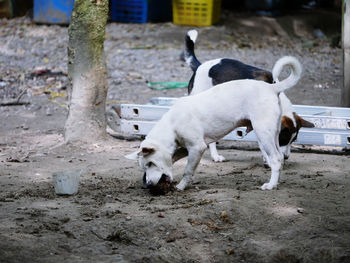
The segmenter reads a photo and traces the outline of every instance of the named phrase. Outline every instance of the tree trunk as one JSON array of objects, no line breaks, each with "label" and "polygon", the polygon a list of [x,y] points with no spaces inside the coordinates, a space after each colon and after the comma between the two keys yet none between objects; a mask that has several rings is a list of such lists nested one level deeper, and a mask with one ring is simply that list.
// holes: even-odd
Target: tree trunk
[{"label": "tree trunk", "polygon": [[350,107],[350,0],[344,0],[343,2],[342,13],[342,28],[343,62],[343,87],[341,97],[341,106],[346,107]]},{"label": "tree trunk", "polygon": [[7,18],[11,18],[13,15],[13,10],[11,0],[0,0],[0,18],[6,17]]},{"label": "tree trunk", "polygon": [[65,125],[65,142],[71,142],[75,141],[90,142],[106,138],[106,132],[105,107],[108,87],[107,80],[107,72],[104,53],[105,30],[108,14],[108,0],[75,0],[74,6],[68,31],[69,36],[68,51],[68,73],[72,83],[72,89],[69,95],[69,110],[67,119]]}]

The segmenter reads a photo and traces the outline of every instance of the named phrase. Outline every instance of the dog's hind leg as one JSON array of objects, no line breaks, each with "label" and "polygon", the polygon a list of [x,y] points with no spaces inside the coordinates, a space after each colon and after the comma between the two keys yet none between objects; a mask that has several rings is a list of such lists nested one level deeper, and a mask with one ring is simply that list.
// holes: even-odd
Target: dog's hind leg
[{"label": "dog's hind leg", "polygon": [[180,182],[176,187],[179,190],[184,190],[188,184],[192,181],[192,177],[194,173],[194,172],[198,165],[203,154],[207,147],[207,145],[203,142],[204,143],[186,148],[188,149],[188,160],[182,180]]},{"label": "dog's hind leg", "polygon": [[263,159],[263,164],[265,168],[270,168],[269,159],[267,154],[264,149],[264,148],[260,143],[259,141],[259,147],[262,153]]},{"label": "dog's hind leg", "polygon": [[263,190],[270,190],[277,187],[278,182],[279,178],[279,173],[282,166],[282,160],[281,156],[279,152],[275,147],[271,148],[269,147],[273,145],[264,144],[263,148],[269,148],[269,150],[267,150],[268,156],[268,162],[271,169],[271,177],[269,182],[262,185],[261,188]]},{"label": "dog's hind leg", "polygon": [[[279,133],[276,133],[275,143],[277,148],[279,151],[283,159],[288,159],[289,155],[286,157],[286,151],[288,151],[288,149],[286,150],[285,151],[285,146],[281,147],[279,146],[279,142],[278,137]],[[260,140],[259,142],[259,147],[261,151],[263,156],[263,161],[265,169],[266,168],[270,168],[269,159],[266,152],[265,153],[264,147],[260,144]],[[290,147],[289,149],[289,153],[290,155]],[[282,164],[283,166],[283,161]]]},{"label": "dog's hind leg", "polygon": [[218,154],[216,146],[216,142],[212,142],[214,143],[210,143],[209,146],[211,157],[214,161],[215,162],[223,162],[225,160],[225,156],[224,158],[223,156]]},{"label": "dog's hind leg", "polygon": [[277,187],[279,176],[279,172],[282,166],[283,159],[282,155],[278,146],[278,141],[276,141],[277,136],[273,135],[273,133],[279,133],[276,131],[270,131],[255,129],[255,132],[259,140],[259,144],[265,158],[267,162],[271,169],[271,177],[269,182],[262,185],[261,188],[263,190],[270,190]]}]

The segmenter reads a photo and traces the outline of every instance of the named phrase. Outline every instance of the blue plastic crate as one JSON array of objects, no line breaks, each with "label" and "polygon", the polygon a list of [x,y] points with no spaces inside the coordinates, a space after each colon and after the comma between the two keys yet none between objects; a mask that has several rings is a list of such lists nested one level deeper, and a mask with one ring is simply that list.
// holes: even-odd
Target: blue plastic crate
[{"label": "blue plastic crate", "polygon": [[74,3],[74,0],[34,0],[34,8],[33,17],[35,22],[42,23],[65,24],[69,24],[72,11]]},{"label": "blue plastic crate", "polygon": [[112,21],[120,22],[135,23],[145,23],[151,21],[153,22],[170,21],[172,20],[172,9],[171,0],[110,0],[110,17]]},{"label": "blue plastic crate", "polygon": [[111,18],[113,21],[122,22],[141,23],[145,23],[147,22],[148,6],[148,0],[112,0],[111,3]]}]

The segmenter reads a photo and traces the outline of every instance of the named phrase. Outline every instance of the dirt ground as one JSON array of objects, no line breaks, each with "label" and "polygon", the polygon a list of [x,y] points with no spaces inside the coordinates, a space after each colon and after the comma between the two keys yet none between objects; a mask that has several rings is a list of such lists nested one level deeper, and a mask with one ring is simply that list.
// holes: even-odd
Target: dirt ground
[{"label": "dirt ground", "polygon": [[[0,100],[15,98],[25,89],[22,100],[29,105],[0,107],[0,262],[282,262],[350,262],[350,156],[345,152],[304,151],[294,147],[291,157],[285,164],[277,191],[262,191],[258,188],[269,179],[270,171],[264,168],[261,156],[256,145],[233,142],[220,142],[218,151],[228,159],[222,163],[213,163],[207,152],[199,165],[192,187],[182,192],[172,192],[162,196],[152,196],[148,190],[141,189],[141,172],[136,163],[125,159],[124,155],[133,152],[141,141],[110,137],[107,142],[98,142],[92,145],[62,146],[64,124],[67,112],[67,91],[70,87],[66,74],[67,27],[35,25],[27,17],[0,21]],[[196,49],[200,61],[220,57],[231,57],[269,70],[278,58],[284,55],[293,55],[300,59],[304,68],[303,79],[287,94],[295,104],[339,106],[342,75],[341,51],[336,40],[340,33],[339,15],[327,12],[309,13],[305,12],[273,18],[223,12],[222,22],[213,27],[199,28],[199,37]],[[107,104],[122,102],[144,103],[154,96],[184,96],[186,89],[155,91],[147,88],[146,81],[188,81],[191,73],[185,63],[179,60],[185,34],[190,28],[167,23],[153,24],[124,24],[110,23],[107,27],[105,48],[109,73],[108,79],[110,87]],[[52,183],[52,172],[76,169],[83,170],[78,194],[73,196],[56,196]],[[186,161],[182,160],[174,165],[175,180],[179,181]],[[320,29],[326,37],[315,36],[315,29]],[[44,73],[43,68],[57,74]]]}]

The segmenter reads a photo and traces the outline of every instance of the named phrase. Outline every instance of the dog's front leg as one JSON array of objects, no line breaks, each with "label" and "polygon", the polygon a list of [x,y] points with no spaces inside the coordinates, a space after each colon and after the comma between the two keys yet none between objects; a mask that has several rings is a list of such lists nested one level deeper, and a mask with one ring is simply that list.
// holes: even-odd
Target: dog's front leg
[{"label": "dog's front leg", "polygon": [[204,152],[207,147],[207,146],[204,142],[203,144],[195,146],[188,148],[188,161],[186,166],[184,175],[182,179],[178,185],[175,187],[179,190],[184,190],[188,184],[192,181],[192,177],[194,173],[194,172],[197,167]]},{"label": "dog's front leg", "polygon": [[222,157],[224,156],[218,154],[216,146],[216,142],[212,142],[214,143],[210,143],[209,146],[211,157],[214,161],[215,162],[221,162],[225,161],[225,157]]}]

